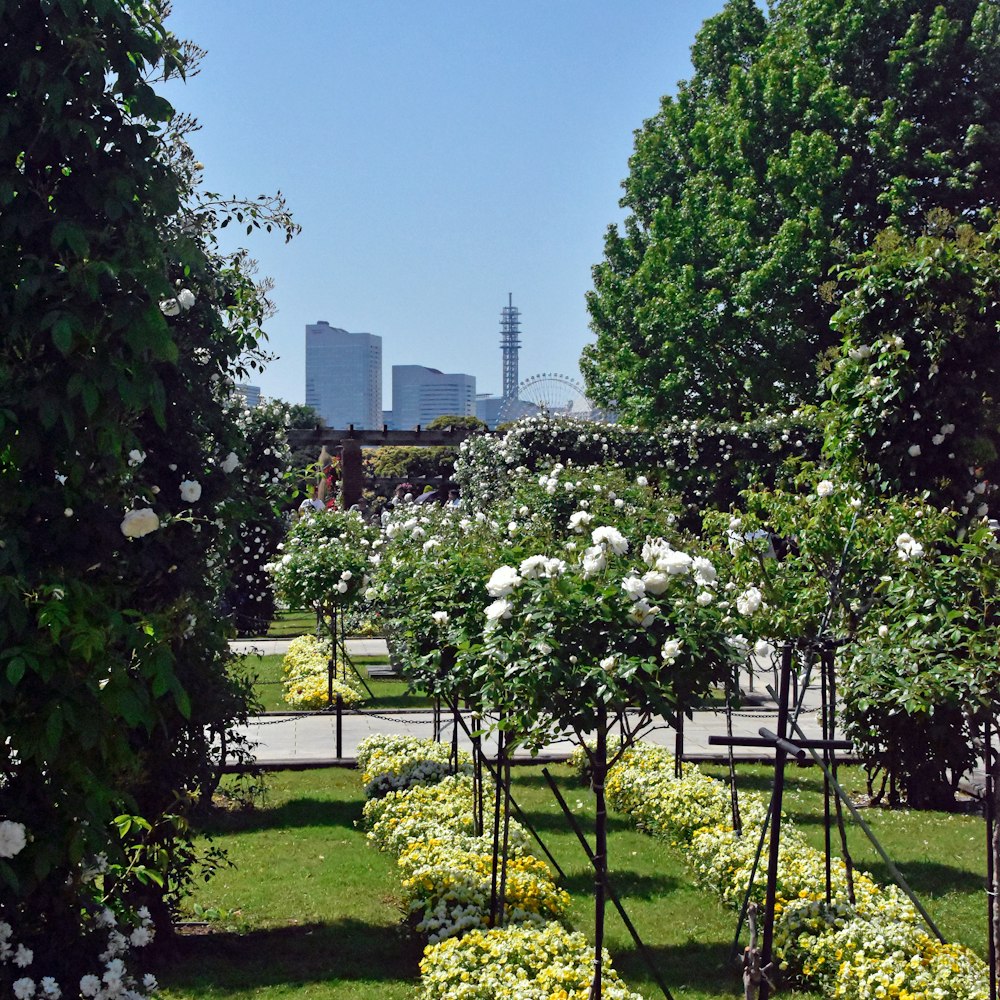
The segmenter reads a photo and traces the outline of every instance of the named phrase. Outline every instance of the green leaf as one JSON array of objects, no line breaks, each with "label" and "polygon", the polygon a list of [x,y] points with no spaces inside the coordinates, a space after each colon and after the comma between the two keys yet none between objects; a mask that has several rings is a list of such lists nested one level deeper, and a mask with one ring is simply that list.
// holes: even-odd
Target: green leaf
[{"label": "green leaf", "polygon": [[73,321],[68,315],[63,315],[53,324],[52,331],[52,338],[54,343],[57,348],[64,356],[69,354],[72,348],[73,336]]},{"label": "green leaf", "polygon": [[16,686],[25,674],[26,670],[26,664],[24,659],[19,656],[15,656],[9,662],[6,669],[6,675],[8,680],[11,684]]}]

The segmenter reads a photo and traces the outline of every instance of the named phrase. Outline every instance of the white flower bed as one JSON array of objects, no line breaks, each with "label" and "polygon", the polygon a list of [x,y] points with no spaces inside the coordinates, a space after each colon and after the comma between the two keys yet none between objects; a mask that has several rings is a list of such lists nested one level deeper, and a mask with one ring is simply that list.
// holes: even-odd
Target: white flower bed
[{"label": "white flower bed", "polygon": [[[873,997],[901,997],[910,1000],[984,1000],[988,995],[988,972],[984,963],[963,945],[943,945],[919,928],[915,909],[896,887],[880,887],[868,874],[854,872],[855,905],[848,902],[845,865],[838,859],[832,862],[832,906],[825,903],[825,859],[821,853],[807,846],[799,831],[783,819],[775,926],[775,951],[783,966],[797,971],[829,995],[848,1000],[869,1000]],[[629,814],[645,833],[685,845],[690,863],[699,881],[731,906],[739,908],[748,882],[756,846],[756,837],[737,837],[732,829],[729,794],[722,784],[685,765],[681,779],[674,778],[674,758],[662,748],[640,743],[625,754],[609,773],[606,790],[613,807]],[[741,812],[748,828],[759,827],[767,808],[759,796],[741,795]],[[752,898],[763,902],[766,875],[761,865],[755,878]],[[582,767],[583,755],[578,751],[576,763]]]}]

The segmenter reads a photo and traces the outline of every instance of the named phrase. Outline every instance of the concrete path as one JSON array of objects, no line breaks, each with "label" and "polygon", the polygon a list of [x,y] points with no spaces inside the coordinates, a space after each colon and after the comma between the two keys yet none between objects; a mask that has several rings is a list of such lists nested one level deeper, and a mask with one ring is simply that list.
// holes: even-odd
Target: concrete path
[{"label": "concrete path", "polygon": [[[259,766],[270,768],[322,766],[353,761],[358,744],[368,735],[404,733],[429,738],[435,736],[435,718],[432,710],[369,710],[342,710],[338,740],[338,725],[335,713],[272,715],[254,717],[242,731],[255,744],[254,757]],[[748,673],[741,680],[747,703],[732,716],[734,737],[759,737],[759,728],[777,729],[777,705],[763,690],[765,682],[775,683],[769,671],[752,679]],[[725,760],[727,749],[709,744],[709,735],[726,735],[725,711],[700,711],[684,721],[683,748],[685,757],[696,760]],[[809,688],[804,698],[799,722],[808,738],[820,738],[818,689]],[[287,640],[255,640],[244,643],[232,643],[234,650],[241,652],[281,653],[287,649]],[[386,655],[386,645],[382,639],[349,639],[347,648],[352,655]],[[677,734],[662,720],[657,720],[642,738],[674,749]],[[575,746],[570,740],[558,739],[547,745],[540,755],[548,758],[568,756]],[[450,743],[456,723],[449,714],[442,713],[438,738]],[[735,748],[734,755],[740,759],[771,759],[770,752],[757,748]],[[472,744],[460,724],[458,742],[466,749]],[[495,739],[487,738],[486,747],[491,755],[496,753]],[[531,759],[531,754],[524,750],[514,755],[517,760]],[[465,724],[471,728],[472,722],[465,716]]]}]

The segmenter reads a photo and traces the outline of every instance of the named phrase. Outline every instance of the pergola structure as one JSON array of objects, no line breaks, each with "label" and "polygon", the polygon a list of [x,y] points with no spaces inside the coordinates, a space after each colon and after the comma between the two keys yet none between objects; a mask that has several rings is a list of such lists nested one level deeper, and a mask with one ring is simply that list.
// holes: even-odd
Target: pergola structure
[{"label": "pergola structure", "polygon": [[328,452],[340,454],[343,498],[345,509],[360,501],[364,481],[361,450],[363,446],[393,446],[426,447],[457,446],[468,437],[484,431],[460,427],[450,427],[434,430],[423,429],[418,425],[414,430],[406,431],[389,430],[384,424],[381,430],[359,430],[352,425],[345,429],[318,427],[311,429],[290,429],[287,436],[290,445],[297,449],[315,448],[317,455],[324,446]]}]

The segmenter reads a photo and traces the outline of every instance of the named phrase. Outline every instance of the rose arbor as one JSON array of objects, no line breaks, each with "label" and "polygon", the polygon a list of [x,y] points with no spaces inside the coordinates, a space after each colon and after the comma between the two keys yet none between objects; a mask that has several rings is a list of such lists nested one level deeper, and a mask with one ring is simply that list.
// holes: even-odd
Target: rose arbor
[{"label": "rose arbor", "polygon": [[349,661],[343,649],[343,640],[338,630],[338,615],[368,587],[368,572],[378,536],[377,531],[354,512],[324,511],[300,519],[288,532],[281,556],[267,567],[273,575],[277,592],[290,606],[315,608],[318,623],[328,623],[331,641],[331,656],[329,670],[329,703],[333,703],[333,680],[336,669],[337,651],[340,647],[346,665]]},{"label": "rose arbor", "polygon": [[[604,783],[608,767],[656,716],[678,717],[732,672],[739,654],[728,639],[716,597],[716,571],[708,559],[688,553],[666,518],[660,525],[666,537],[629,536],[604,518],[626,524],[644,523],[639,509],[598,482],[595,502],[581,495],[559,541],[550,534],[546,550],[527,555],[516,564],[497,567],[486,586],[493,602],[485,608],[484,664],[479,673],[483,700],[500,714],[502,729],[535,746],[569,731],[588,755],[596,801],[595,846],[595,969],[592,995],[600,996],[604,902],[607,890],[607,840]],[[622,733],[621,742],[609,756],[609,735],[614,727]]]}]

